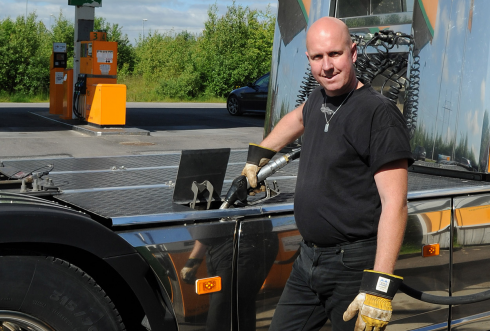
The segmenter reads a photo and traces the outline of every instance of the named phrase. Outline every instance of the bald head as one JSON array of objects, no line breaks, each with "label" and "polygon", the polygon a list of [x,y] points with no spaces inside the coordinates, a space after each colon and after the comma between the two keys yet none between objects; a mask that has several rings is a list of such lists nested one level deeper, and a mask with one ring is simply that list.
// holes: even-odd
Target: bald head
[{"label": "bald head", "polygon": [[307,32],[306,43],[307,50],[309,50],[309,45],[314,42],[320,39],[333,38],[342,40],[350,49],[352,42],[348,28],[345,23],[340,20],[336,18],[330,17],[322,17],[313,23]]},{"label": "bald head", "polygon": [[311,72],[319,84],[323,86],[327,95],[332,96],[340,95],[350,92],[355,88],[359,88],[362,84],[359,85],[355,75],[354,63],[357,59],[357,51],[356,44],[352,42],[347,26],[341,21],[335,18],[329,17],[323,17],[312,24],[307,34],[306,52],[311,68]]}]

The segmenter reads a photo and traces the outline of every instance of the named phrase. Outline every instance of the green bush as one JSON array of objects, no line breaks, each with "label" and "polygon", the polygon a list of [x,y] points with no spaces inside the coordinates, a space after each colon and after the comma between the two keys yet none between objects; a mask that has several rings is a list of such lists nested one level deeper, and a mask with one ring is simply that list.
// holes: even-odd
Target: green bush
[{"label": "green bush", "polygon": [[161,81],[158,89],[158,93],[164,97],[172,98],[176,99],[187,100],[197,97],[200,93],[201,88],[199,76],[197,72],[188,70],[176,77],[168,79],[165,79]]},{"label": "green bush", "polygon": [[216,5],[211,6],[208,12],[208,19],[205,24],[205,29],[199,47],[196,66],[201,72],[206,88],[206,93],[223,97],[236,86],[242,86],[264,74],[270,70],[275,19],[269,10],[263,12],[238,5],[234,1],[224,16],[218,18]]},{"label": "green bush", "polygon": [[41,90],[49,88],[49,65],[50,45],[49,47],[50,36],[48,31],[42,22],[37,22],[37,18],[35,14],[30,14],[27,18],[19,17],[13,22],[9,17],[0,23],[0,89],[9,93],[17,92],[32,95]]},{"label": "green bush", "polygon": [[263,12],[240,6],[233,2],[224,16],[218,17],[217,5],[210,6],[208,13],[208,18],[202,35],[193,35],[187,32],[176,33],[172,31],[164,34],[150,31],[145,39],[140,38],[135,49],[136,55],[136,63],[134,73],[142,76],[147,84],[158,81],[158,86],[155,91],[161,96],[182,99],[196,98],[200,96],[211,97],[224,97],[237,86],[242,86],[264,74],[270,70],[275,19],[269,10]]}]

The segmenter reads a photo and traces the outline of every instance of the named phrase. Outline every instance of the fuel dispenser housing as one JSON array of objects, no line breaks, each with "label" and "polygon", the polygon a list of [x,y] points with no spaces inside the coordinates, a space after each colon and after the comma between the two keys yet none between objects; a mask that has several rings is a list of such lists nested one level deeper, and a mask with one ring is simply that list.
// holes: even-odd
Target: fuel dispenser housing
[{"label": "fuel dispenser housing", "polygon": [[99,126],[118,125],[125,125],[126,113],[126,86],[121,84],[117,84],[117,42],[109,42],[105,32],[90,32],[90,41],[82,41],[80,47],[80,72],[75,87],[73,103],[73,110],[77,116],[92,124]]},{"label": "fuel dispenser housing", "polygon": [[63,102],[62,113],[59,117],[64,120],[68,120],[72,119],[73,99],[73,69],[64,69],[63,96]]},{"label": "fuel dispenser housing", "polygon": [[81,41],[81,47],[80,74],[94,75],[94,78],[98,78],[98,76],[105,76],[102,78],[108,78],[113,79],[114,84],[117,83],[117,42],[110,42],[106,40],[106,32],[90,32],[90,41]]},{"label": "fuel dispenser housing", "polygon": [[64,78],[64,72],[67,66],[67,60],[66,43],[53,43],[53,51],[50,60],[50,105],[49,109],[50,114],[54,114],[61,115],[63,112],[63,100],[64,90],[63,86]]}]

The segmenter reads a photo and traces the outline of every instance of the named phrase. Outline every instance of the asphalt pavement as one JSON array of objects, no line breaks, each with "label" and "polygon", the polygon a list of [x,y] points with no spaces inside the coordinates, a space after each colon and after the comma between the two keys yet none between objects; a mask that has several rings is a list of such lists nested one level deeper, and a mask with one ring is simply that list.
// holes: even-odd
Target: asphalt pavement
[{"label": "asphalt pavement", "polygon": [[195,149],[218,148],[247,149],[249,143],[259,143],[263,138],[264,114],[245,114],[241,116],[232,116],[228,114],[225,104],[217,103],[127,103],[126,128],[136,128],[149,131],[149,135],[114,135],[94,136],[73,130],[73,126],[49,119],[49,103],[24,104],[20,103],[0,103],[0,160],[26,158],[88,157],[129,155],[158,154],[179,151],[186,149]]}]

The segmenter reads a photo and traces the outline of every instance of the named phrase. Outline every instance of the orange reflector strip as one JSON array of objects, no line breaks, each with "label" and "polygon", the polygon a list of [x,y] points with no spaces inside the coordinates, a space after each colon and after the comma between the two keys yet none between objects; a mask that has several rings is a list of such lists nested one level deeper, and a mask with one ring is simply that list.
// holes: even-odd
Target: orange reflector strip
[{"label": "orange reflector strip", "polygon": [[205,278],[196,280],[196,293],[199,295],[211,293],[220,291],[221,289],[221,277],[217,276],[215,277]]},{"label": "orange reflector strip", "polygon": [[437,244],[424,245],[422,251],[422,256],[425,257],[438,256],[440,253],[440,246],[437,242]]}]

